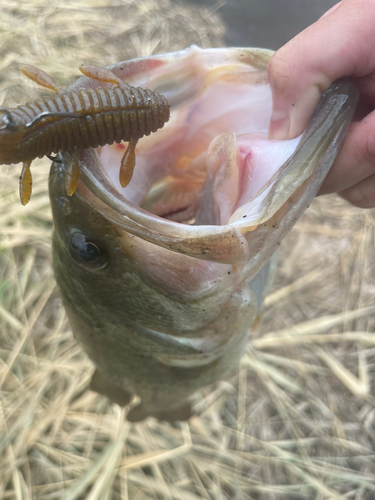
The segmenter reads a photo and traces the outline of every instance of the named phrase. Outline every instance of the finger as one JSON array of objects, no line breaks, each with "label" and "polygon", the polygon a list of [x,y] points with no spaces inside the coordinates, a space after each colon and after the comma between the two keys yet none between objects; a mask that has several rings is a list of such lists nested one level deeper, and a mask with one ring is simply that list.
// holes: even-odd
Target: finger
[{"label": "finger", "polygon": [[319,18],[321,19],[329,15],[336,10],[339,5],[342,4],[342,1],[339,2],[332,7]]},{"label": "finger", "polygon": [[339,194],[351,204],[360,208],[375,208],[375,174],[363,180],[354,186],[350,187],[350,188],[339,193]]},{"label": "finger", "polygon": [[360,122],[352,123],[342,147],[321,188],[318,194],[326,194],[345,190],[372,176],[375,172],[375,136],[374,132],[375,126],[375,112],[373,112]]},{"label": "finger", "polygon": [[276,53],[270,61],[268,71],[273,97],[273,110],[270,126],[270,137],[278,139],[292,138],[297,136],[306,128],[308,121],[320,98],[322,92],[329,88],[333,81],[343,76],[362,77],[372,72],[375,67],[375,60],[373,23],[375,18],[375,2],[367,0],[344,0],[330,14],[322,18],[298,35]]},{"label": "finger", "polygon": [[375,74],[374,72],[370,74],[363,77],[354,79],[353,81],[357,87],[360,92],[360,102],[364,104],[368,104],[374,106],[375,104]]}]

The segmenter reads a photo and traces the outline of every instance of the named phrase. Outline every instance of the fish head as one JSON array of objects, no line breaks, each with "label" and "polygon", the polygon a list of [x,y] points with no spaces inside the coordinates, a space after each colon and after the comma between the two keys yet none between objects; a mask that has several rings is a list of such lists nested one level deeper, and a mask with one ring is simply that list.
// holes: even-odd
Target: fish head
[{"label": "fish head", "polygon": [[[245,348],[252,322],[259,310],[272,274],[271,257],[284,237],[315,196],[337,153],[354,113],[358,97],[356,88],[348,82],[338,82],[325,93],[304,134],[291,141],[268,141],[268,128],[272,107],[271,93],[266,70],[272,51],[258,49],[202,49],[192,47],[180,52],[123,62],[109,67],[114,74],[130,85],[148,88],[165,96],[171,107],[171,118],[163,128],[138,142],[134,176],[127,187],[122,188],[119,179],[119,168],[126,145],[115,144],[80,152],[80,180],[73,197],[66,196],[64,184],[65,171],[72,159],[67,152],[60,156],[62,164],[53,163],[50,178],[50,192],[54,221],[53,249],[55,274],[74,333],[96,365],[104,392],[116,400],[121,393],[126,401],[135,393],[142,401],[128,417],[135,420],[151,415],[174,420],[186,416],[187,398],[198,389],[228,376],[235,368]],[[82,77],[69,90],[104,84]]]}]

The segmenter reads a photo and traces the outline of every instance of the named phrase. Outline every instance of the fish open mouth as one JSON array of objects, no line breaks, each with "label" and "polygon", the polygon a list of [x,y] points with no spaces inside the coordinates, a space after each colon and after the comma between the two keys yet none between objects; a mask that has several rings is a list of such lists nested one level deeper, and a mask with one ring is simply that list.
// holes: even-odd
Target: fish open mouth
[{"label": "fish open mouth", "polygon": [[[271,141],[267,139],[272,102],[265,66],[273,52],[259,49],[202,49],[192,47],[181,52],[120,63],[110,68],[114,73],[131,84],[146,87],[163,94],[171,105],[171,119],[162,129],[140,140],[136,152],[136,166],[132,180],[125,189],[119,183],[119,165],[125,148],[125,144],[114,144],[81,153],[82,183],[78,191],[114,222],[130,233],[174,251],[216,262],[233,263],[243,260],[249,255],[251,234],[262,226],[275,229],[268,252],[272,250],[306,207],[318,189],[332,163],[345,134],[355,108],[356,90],[350,83],[339,83],[326,92],[305,133],[292,141]],[[80,87],[91,80],[81,79],[75,85]]]}]

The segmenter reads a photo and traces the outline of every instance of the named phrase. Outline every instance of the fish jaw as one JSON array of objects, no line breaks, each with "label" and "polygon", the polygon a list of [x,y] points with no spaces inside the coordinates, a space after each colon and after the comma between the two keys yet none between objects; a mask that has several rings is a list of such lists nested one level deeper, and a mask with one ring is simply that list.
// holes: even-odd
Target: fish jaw
[{"label": "fish jaw", "polygon": [[[163,419],[168,413],[172,421],[194,391],[225,377],[235,369],[246,344],[251,323],[258,312],[273,273],[274,265],[268,259],[317,192],[340,146],[355,109],[357,96],[354,88],[344,83],[327,92],[303,136],[292,141],[267,141],[267,134],[272,102],[266,72],[267,63],[272,53],[258,49],[199,49],[195,47],[180,52],[120,63],[111,67],[112,71],[132,85],[147,87],[166,95],[171,105],[171,118],[164,128],[139,141],[134,177],[124,190],[118,182],[118,169],[124,149],[122,143],[80,153],[81,178],[76,193],[69,199],[64,192],[64,171],[71,158],[67,153],[62,156],[63,164],[53,164],[50,179],[50,193],[55,225],[53,242],[55,274],[74,333],[94,362],[103,378],[121,391],[139,396],[142,404],[131,418],[153,415]],[[71,248],[78,235],[103,252],[99,265],[80,261]],[[70,90],[86,86],[95,86],[99,83],[82,77]]]}]

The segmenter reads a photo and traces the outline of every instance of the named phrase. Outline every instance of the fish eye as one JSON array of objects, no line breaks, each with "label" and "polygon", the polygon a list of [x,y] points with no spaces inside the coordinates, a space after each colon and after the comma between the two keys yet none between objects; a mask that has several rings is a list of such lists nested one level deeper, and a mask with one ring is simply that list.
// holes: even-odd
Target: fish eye
[{"label": "fish eye", "polygon": [[95,269],[102,269],[108,264],[108,255],[105,249],[97,242],[89,239],[82,233],[77,232],[73,234],[70,244],[69,249],[71,257],[78,263],[87,267]]}]

